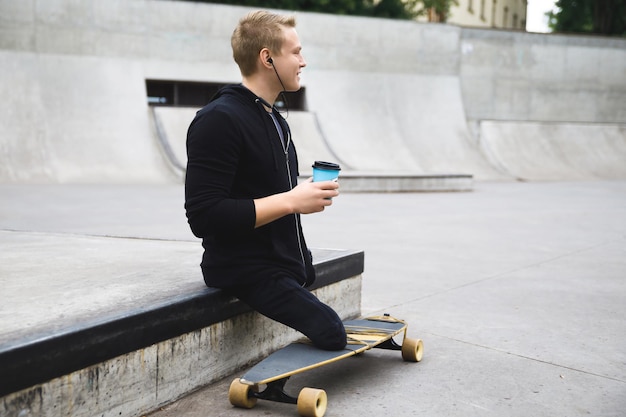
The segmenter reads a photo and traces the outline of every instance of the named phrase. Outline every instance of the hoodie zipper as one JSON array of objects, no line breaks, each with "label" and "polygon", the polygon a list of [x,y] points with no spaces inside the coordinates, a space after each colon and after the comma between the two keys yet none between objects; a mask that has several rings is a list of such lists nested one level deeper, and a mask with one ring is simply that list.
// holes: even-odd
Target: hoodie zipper
[{"label": "hoodie zipper", "polygon": [[[289,128],[284,131],[282,129],[282,125],[276,116],[272,113],[268,113],[274,124],[278,132],[285,158],[285,163],[290,190],[294,188],[289,161],[289,150],[291,139]],[[294,213],[294,222],[298,245],[300,255],[305,276],[305,280],[302,286],[306,285],[306,263],[303,250],[298,215]],[[286,132],[287,137],[287,138],[284,137]]]},{"label": "hoodie zipper", "polygon": [[[299,219],[297,214],[294,214],[294,218],[298,245],[304,271],[305,277],[304,283],[302,285],[303,288],[306,283],[307,279],[306,278],[306,263],[303,252],[301,235],[300,230]],[[289,179],[290,189],[293,189],[293,186],[291,177],[291,173],[289,164],[288,147],[285,155],[286,165],[288,177]]]}]

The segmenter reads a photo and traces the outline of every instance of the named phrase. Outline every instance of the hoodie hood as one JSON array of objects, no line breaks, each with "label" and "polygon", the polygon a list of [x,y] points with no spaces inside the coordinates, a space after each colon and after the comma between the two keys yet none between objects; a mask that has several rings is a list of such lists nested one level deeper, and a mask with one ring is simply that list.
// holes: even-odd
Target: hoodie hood
[{"label": "hoodie hood", "polygon": [[283,155],[284,150],[277,146],[276,138],[277,132],[274,124],[267,109],[271,107],[272,113],[282,128],[283,134],[285,138],[290,137],[291,133],[288,125],[286,121],[275,107],[262,98],[257,95],[242,84],[228,85],[223,87],[210,99],[209,103],[217,101],[221,98],[231,99],[236,100],[247,107],[254,108],[262,120],[266,138],[270,147],[275,152],[272,152],[274,162],[274,166],[277,171],[281,166],[281,159],[285,159]]}]

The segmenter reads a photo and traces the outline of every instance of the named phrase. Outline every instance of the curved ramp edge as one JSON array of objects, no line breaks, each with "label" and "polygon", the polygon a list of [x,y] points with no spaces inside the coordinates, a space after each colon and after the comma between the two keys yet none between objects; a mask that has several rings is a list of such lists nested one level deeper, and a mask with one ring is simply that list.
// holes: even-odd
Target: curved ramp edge
[{"label": "curved ramp edge", "polygon": [[311,109],[317,113],[332,151],[346,162],[348,168],[359,171],[406,171],[418,174],[453,173],[471,174],[480,179],[500,179],[504,176],[492,167],[472,142],[464,112],[459,78],[457,76],[383,73],[363,73],[332,71],[311,71],[307,76],[307,98]]},{"label": "curved ramp edge", "polygon": [[505,173],[521,180],[572,180],[617,179],[626,178],[626,124],[595,124],[573,123],[491,121],[480,121],[480,145],[494,166],[500,167]]}]

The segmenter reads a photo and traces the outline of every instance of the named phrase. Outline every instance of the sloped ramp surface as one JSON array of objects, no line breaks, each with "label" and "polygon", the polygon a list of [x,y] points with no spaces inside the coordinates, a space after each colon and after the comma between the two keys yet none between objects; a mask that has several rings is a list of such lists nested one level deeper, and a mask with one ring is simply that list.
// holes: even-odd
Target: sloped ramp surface
[{"label": "sloped ramp surface", "polygon": [[457,173],[473,174],[477,179],[503,178],[502,174],[492,168],[473,143],[467,127],[458,76],[381,73],[367,73],[332,71],[311,71],[306,73],[308,106],[316,112],[325,137],[332,151],[347,169],[366,172],[394,172],[403,171],[418,174]]},{"label": "sloped ramp surface", "polygon": [[186,147],[186,141],[187,131],[191,122],[199,109],[194,107],[153,107],[152,112],[153,119],[159,138],[159,142],[168,158],[172,167],[183,177],[187,162]]},{"label": "sloped ramp surface", "polygon": [[522,180],[579,180],[602,179],[626,179],[626,124],[549,123],[484,121],[480,123],[480,145],[492,164],[505,174]]},{"label": "sloped ramp surface", "polygon": [[328,145],[322,133],[315,113],[298,111],[290,111],[286,116],[291,129],[294,142],[298,153],[299,169],[301,175],[312,175],[312,165],[315,160],[332,161],[340,161],[340,157],[334,153]]},{"label": "sloped ramp surface", "polygon": [[[292,137],[298,151],[299,167],[301,175],[310,175],[312,171],[311,166],[315,160],[322,160],[333,161],[338,160],[338,156],[331,151],[321,133],[315,114],[311,112],[294,111],[284,113],[290,126]],[[184,170],[187,161],[186,152],[186,140],[187,130],[196,113],[200,109],[188,107],[155,107],[153,111],[154,121],[159,131],[161,144],[166,148],[166,153],[171,160],[171,164],[175,167],[180,167]]]},{"label": "sloped ramp surface", "polygon": [[22,53],[0,50],[0,91],[4,100],[0,117],[0,183],[167,183],[173,179],[154,138],[148,113],[145,105],[144,74],[140,65],[132,61],[118,61],[105,57]]}]

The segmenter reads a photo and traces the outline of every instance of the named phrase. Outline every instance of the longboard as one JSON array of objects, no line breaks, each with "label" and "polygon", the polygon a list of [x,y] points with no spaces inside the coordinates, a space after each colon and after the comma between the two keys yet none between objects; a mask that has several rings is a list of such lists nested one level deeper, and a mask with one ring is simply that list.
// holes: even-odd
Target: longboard
[{"label": "longboard", "polygon": [[[353,320],[343,321],[348,338],[346,349],[338,351],[327,351],[316,348],[309,343],[295,342],[273,353],[253,367],[240,378],[235,379],[231,384],[229,391],[229,400],[234,407],[251,408],[255,406],[258,399],[296,404],[299,414],[304,417],[323,417],[327,407],[327,397],[325,391],[319,389],[307,388],[302,389],[297,398],[285,393],[284,386],[291,376],[335,362],[364,352],[373,348],[400,350],[404,361],[419,362],[423,355],[423,345],[422,340],[407,338],[407,325],[404,321],[386,315]],[[401,345],[397,344],[393,337],[403,334],[403,341]],[[259,392],[259,386],[266,386],[264,390]]]}]

